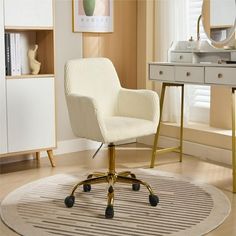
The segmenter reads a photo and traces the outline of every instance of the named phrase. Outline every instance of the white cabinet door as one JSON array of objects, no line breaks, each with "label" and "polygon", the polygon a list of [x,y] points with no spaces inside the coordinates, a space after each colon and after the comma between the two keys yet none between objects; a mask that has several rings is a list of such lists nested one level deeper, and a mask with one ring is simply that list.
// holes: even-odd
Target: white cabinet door
[{"label": "white cabinet door", "polygon": [[30,27],[52,27],[53,25],[53,0],[4,0],[5,4],[4,9],[5,7],[5,26],[9,26]]},{"label": "white cabinet door", "polygon": [[8,152],[18,152],[28,150],[32,150],[51,147],[55,147],[55,106],[54,83],[54,78],[34,78],[32,79],[7,79],[7,105],[8,127]]},{"label": "white cabinet door", "polygon": [[0,0],[0,154],[6,153],[7,151],[7,135],[6,108],[6,90],[5,86],[6,82],[5,77],[5,59],[4,54],[5,56],[4,49],[4,27],[3,23],[4,21],[3,16],[4,18],[3,11],[4,13],[3,6],[3,0]]}]

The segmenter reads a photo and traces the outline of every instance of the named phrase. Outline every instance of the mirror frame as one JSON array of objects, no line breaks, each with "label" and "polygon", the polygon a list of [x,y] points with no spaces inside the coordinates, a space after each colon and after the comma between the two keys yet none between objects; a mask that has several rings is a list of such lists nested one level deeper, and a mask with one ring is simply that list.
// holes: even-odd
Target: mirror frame
[{"label": "mirror frame", "polygon": [[[206,29],[206,25],[205,27],[206,23],[204,21],[204,9],[206,8],[207,4],[210,0],[203,0],[202,7],[201,16],[202,14],[202,23],[204,31],[208,39],[211,43],[214,46],[219,48],[223,48],[222,47],[227,45],[232,38],[235,33],[236,33],[236,12],[235,14],[235,18],[233,27],[231,29],[227,38],[221,41],[217,41],[213,40],[207,32]],[[235,4],[236,4],[236,0],[235,0]]]}]

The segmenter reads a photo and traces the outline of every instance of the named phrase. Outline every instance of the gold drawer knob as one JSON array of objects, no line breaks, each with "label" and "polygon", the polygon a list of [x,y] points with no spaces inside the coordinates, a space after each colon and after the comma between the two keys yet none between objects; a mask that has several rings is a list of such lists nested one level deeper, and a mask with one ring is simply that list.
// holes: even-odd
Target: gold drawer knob
[{"label": "gold drawer knob", "polygon": [[223,75],[220,73],[218,73],[218,78],[223,78]]},{"label": "gold drawer knob", "polygon": [[159,75],[162,75],[163,73],[163,71],[159,71]]},{"label": "gold drawer knob", "polygon": [[188,77],[192,74],[189,72],[187,72],[186,75]]}]

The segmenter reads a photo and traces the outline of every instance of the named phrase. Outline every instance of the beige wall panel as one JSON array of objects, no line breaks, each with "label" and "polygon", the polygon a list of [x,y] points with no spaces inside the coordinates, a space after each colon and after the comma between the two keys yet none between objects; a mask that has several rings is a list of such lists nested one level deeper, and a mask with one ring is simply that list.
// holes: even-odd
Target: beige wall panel
[{"label": "beige wall panel", "polygon": [[210,1],[208,0],[204,0],[203,6],[202,19],[204,23],[204,29],[208,36],[209,34],[210,36]]},{"label": "beige wall panel", "polygon": [[231,89],[226,87],[216,86],[212,86],[211,89],[211,99],[210,118],[210,125],[214,127],[225,129],[231,129],[232,125],[231,119]]},{"label": "beige wall panel", "polygon": [[138,37],[137,42],[137,47],[138,45],[137,54],[137,86],[138,88],[142,88],[153,89],[153,82],[149,81],[148,76],[148,62],[153,61],[154,61],[155,50],[154,47],[154,35],[156,30],[155,29],[154,17],[155,5],[155,1],[151,0],[148,1],[138,0],[138,6],[137,13],[138,11],[137,29],[138,27],[137,34]]},{"label": "beige wall panel", "polygon": [[113,62],[115,66],[122,85],[127,88],[137,88],[137,0],[114,0],[114,33],[83,33],[83,57],[108,57]]},{"label": "beige wall panel", "polygon": [[[232,141],[231,137],[227,132],[223,132],[223,131],[217,128],[211,128],[200,124],[199,127],[196,123],[195,127],[189,128],[191,127],[185,127],[184,130],[184,140],[187,141],[191,142],[220,148],[224,149],[228,149],[230,150],[232,145]],[[173,138],[179,138],[180,130],[179,132],[179,127],[178,127],[171,125],[163,124],[161,127],[161,135]]]},{"label": "beige wall panel", "polygon": [[147,2],[138,0],[138,17],[137,24],[138,30],[137,35],[138,37],[137,42],[138,46],[137,55],[137,86],[139,89],[142,88],[146,88],[146,82],[145,78],[146,74],[146,65],[145,67],[146,59],[146,46],[147,48],[146,39],[146,3]]}]

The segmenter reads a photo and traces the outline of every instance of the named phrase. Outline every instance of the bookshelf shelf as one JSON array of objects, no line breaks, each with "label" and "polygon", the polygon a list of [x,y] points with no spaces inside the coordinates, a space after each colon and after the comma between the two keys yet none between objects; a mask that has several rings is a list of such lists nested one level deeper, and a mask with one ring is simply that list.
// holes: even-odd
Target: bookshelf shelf
[{"label": "bookshelf shelf", "polygon": [[[40,74],[54,74],[54,30],[47,30],[49,29],[44,30],[40,29],[36,28],[38,29],[23,30],[23,29],[19,30],[19,29],[15,30],[11,29],[12,30],[5,30],[5,33],[16,35],[18,34],[20,39],[20,43],[19,43],[21,48],[20,53],[20,61],[21,69],[20,74],[29,74],[30,72],[28,55],[27,54],[29,49],[31,49],[36,45],[38,45],[37,55],[36,59],[41,63]],[[11,44],[10,41],[9,44]]]},{"label": "bookshelf shelf", "polygon": [[[5,156],[10,156],[15,153],[19,154],[34,153],[38,157],[40,151],[45,150],[50,153],[49,158],[52,166],[55,166],[52,157],[52,149],[56,147],[55,106],[55,77],[54,54],[55,41],[54,18],[54,8],[55,0],[46,0],[42,1],[34,0],[27,1],[11,0],[0,0],[0,51],[5,51],[5,55],[0,53],[0,146],[0,157]],[[35,59],[41,63],[39,74],[33,75],[30,68],[28,51],[38,45]]]},{"label": "bookshelf shelf", "polygon": [[29,74],[25,75],[21,75],[11,76],[6,76],[6,79],[24,79],[39,78],[47,78],[51,77],[53,78],[56,76],[53,74],[40,74],[36,75]]},{"label": "bookshelf shelf", "polygon": [[29,26],[25,27],[21,26],[7,26],[6,25],[5,30],[10,31],[23,31],[38,30],[38,31],[45,30],[54,30],[53,27],[35,27]]}]

